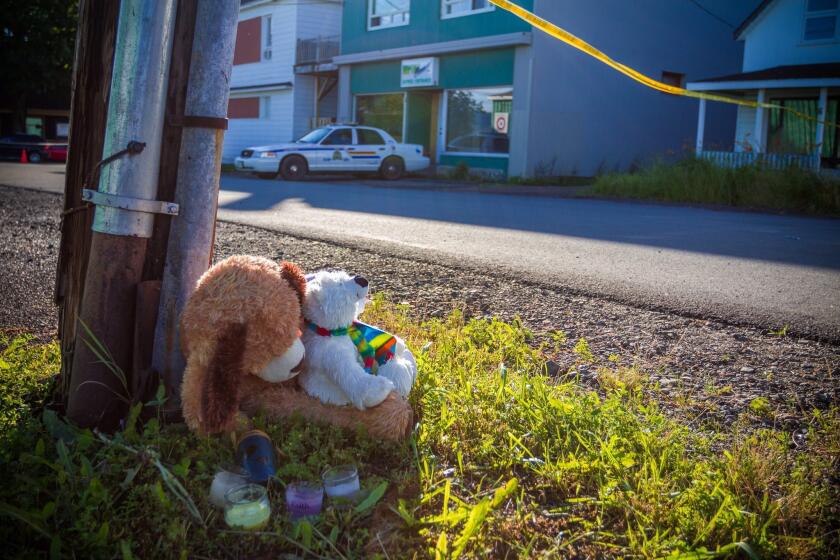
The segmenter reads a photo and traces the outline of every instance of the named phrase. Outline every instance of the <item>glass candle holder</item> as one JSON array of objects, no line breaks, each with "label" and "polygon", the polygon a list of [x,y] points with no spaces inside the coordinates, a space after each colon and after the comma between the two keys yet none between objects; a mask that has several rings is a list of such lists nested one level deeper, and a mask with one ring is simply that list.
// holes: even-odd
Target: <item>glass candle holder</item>
[{"label": "glass candle holder", "polygon": [[236,460],[249,472],[249,481],[261,484],[266,484],[270,478],[275,475],[276,469],[275,449],[268,435],[258,430],[251,430],[241,436],[237,445]]},{"label": "glass candle holder", "polygon": [[350,464],[327,468],[322,474],[322,479],[327,496],[333,499],[339,499],[352,500],[357,496],[360,490],[360,483],[356,466]]},{"label": "glass candle holder", "polygon": [[248,484],[248,472],[243,468],[233,465],[224,467],[215,474],[211,485],[209,499],[212,504],[220,508],[224,508],[225,504],[225,495],[231,489]]},{"label": "glass candle holder", "polygon": [[286,501],[287,509],[292,520],[296,520],[305,517],[318,515],[321,511],[323,500],[324,489],[322,485],[316,482],[299,481],[286,486]]},{"label": "glass candle holder", "polygon": [[266,487],[254,484],[247,484],[229,490],[225,496],[225,522],[230,528],[251,530],[265,527],[270,517],[271,509],[267,494]]}]

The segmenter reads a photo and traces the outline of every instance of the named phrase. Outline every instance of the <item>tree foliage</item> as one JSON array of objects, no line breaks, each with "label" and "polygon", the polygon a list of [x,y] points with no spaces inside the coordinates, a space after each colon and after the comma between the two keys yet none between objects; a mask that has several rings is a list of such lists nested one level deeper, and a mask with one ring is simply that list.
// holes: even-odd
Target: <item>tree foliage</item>
[{"label": "tree foliage", "polygon": [[0,67],[3,73],[2,88],[2,98],[9,103],[15,103],[16,120],[24,120],[28,100],[35,96],[64,92],[70,89],[79,0],[3,0],[2,34],[0,38]]}]

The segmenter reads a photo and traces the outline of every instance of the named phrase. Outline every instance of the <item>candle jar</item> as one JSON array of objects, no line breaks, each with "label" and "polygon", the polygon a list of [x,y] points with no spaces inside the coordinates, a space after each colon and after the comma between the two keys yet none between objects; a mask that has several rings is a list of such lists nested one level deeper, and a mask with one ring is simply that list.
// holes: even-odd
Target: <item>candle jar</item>
[{"label": "candle jar", "polygon": [[242,435],[238,442],[236,454],[237,461],[249,472],[249,481],[261,484],[266,484],[270,478],[274,476],[276,471],[274,447],[268,435],[258,430],[252,430]]},{"label": "candle jar", "polygon": [[254,484],[246,484],[229,490],[225,495],[225,521],[230,528],[250,530],[261,528],[266,525],[270,517],[271,509],[267,494],[266,487]]},{"label": "candle jar", "polygon": [[224,467],[216,473],[211,484],[209,500],[214,505],[220,508],[225,508],[225,495],[231,489],[248,484],[248,473],[244,468],[233,465]]},{"label": "candle jar", "polygon": [[355,465],[350,464],[327,468],[322,474],[322,479],[327,496],[333,499],[354,500],[360,491],[360,484],[357,469]]},{"label": "candle jar", "polygon": [[321,511],[323,499],[324,490],[322,485],[316,482],[299,481],[286,486],[286,501],[287,509],[292,520],[297,520],[305,517],[318,515]]}]

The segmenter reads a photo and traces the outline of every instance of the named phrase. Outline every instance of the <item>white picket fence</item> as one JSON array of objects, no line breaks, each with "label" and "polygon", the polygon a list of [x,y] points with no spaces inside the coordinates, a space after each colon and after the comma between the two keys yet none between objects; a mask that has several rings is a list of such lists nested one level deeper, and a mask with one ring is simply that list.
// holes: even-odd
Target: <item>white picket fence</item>
[{"label": "white picket fence", "polygon": [[820,158],[815,155],[780,154],[772,153],[738,152],[716,151],[703,151],[699,153],[700,158],[710,161],[721,167],[732,168],[737,168],[755,164],[768,169],[785,169],[791,167],[796,167],[817,172],[820,170]]}]

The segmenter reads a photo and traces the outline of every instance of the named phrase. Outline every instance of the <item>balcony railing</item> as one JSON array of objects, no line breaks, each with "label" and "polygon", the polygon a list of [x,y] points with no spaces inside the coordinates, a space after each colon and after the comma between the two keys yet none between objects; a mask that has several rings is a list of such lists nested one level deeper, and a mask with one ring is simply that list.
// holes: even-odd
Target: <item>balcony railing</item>
[{"label": "balcony railing", "polygon": [[339,53],[340,38],[336,36],[329,37],[321,37],[310,39],[297,39],[296,65],[319,64],[328,62]]},{"label": "balcony railing", "polygon": [[713,151],[703,151],[699,153],[700,158],[710,161],[721,167],[730,168],[737,168],[755,164],[768,169],[785,169],[791,167],[798,167],[805,170],[820,171],[820,158],[815,155],[781,154],[775,153],[737,152]]}]

